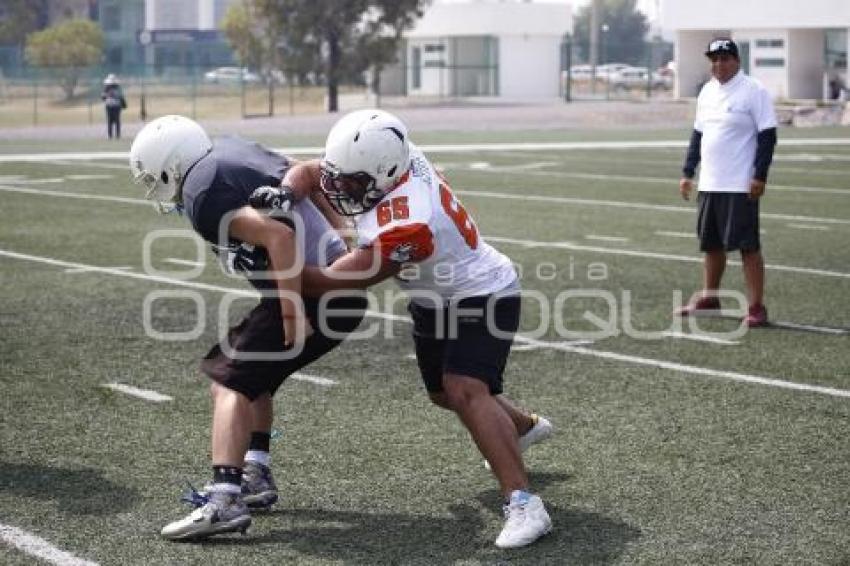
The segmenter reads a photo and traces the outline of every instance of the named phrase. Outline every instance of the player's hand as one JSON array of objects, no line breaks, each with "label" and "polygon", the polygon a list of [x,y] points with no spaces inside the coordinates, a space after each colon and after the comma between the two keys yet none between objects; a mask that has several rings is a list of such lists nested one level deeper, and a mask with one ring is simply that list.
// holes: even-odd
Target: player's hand
[{"label": "player's hand", "polygon": [[289,349],[296,348],[300,348],[314,332],[308,318],[299,313],[295,315],[283,315],[284,343],[284,348]]},{"label": "player's hand", "polygon": [[679,189],[681,197],[685,200],[689,200],[691,191],[693,190],[693,180],[686,177],[680,179],[679,185]]},{"label": "player's hand", "polygon": [[266,251],[263,247],[242,243],[225,246],[212,245],[213,252],[219,257],[222,268],[226,274],[231,275],[240,273],[250,278],[257,272],[267,270],[269,265],[269,259]]},{"label": "player's hand", "polygon": [[749,194],[751,200],[757,200],[764,194],[766,186],[765,182],[758,179],[752,179],[750,183]]},{"label": "player's hand", "polygon": [[286,213],[290,211],[295,201],[291,188],[283,187],[261,186],[254,190],[249,198],[249,202],[250,206],[256,209],[268,210],[271,215],[277,212],[281,212]]}]

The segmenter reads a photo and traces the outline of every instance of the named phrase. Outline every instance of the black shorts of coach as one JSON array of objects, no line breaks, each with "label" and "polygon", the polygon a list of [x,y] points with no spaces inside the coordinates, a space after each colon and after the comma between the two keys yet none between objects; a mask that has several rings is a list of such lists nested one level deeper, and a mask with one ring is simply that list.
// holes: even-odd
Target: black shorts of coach
[{"label": "black shorts of coach", "polygon": [[721,250],[730,251],[754,252],[760,250],[759,211],[759,200],[750,198],[749,194],[745,193],[700,191],[698,197],[697,233],[700,243],[700,250],[704,252]]},{"label": "black shorts of coach", "polygon": [[494,295],[464,298],[444,308],[430,308],[411,302],[408,307],[414,323],[413,336],[419,369],[428,393],[438,393],[443,391],[443,374],[450,373],[468,376],[479,379],[487,384],[492,395],[502,394],[503,375],[515,333],[519,326],[521,299],[518,294]]},{"label": "black shorts of coach", "polygon": [[[228,388],[243,394],[252,400],[267,392],[273,395],[287,377],[311,363],[332,350],[343,341],[338,334],[348,334],[355,330],[363,318],[367,304],[365,293],[352,291],[344,296],[337,296],[327,301],[324,308],[320,309],[320,299],[304,298],[305,311],[313,329],[313,334],[307,338],[302,351],[293,357],[283,356],[283,330],[279,299],[267,296],[237,325],[229,330],[227,338],[213,347],[201,362],[201,370],[215,381]],[[320,316],[332,336],[321,333]],[[248,353],[243,358],[239,353]],[[235,353],[232,357],[227,352]]]}]

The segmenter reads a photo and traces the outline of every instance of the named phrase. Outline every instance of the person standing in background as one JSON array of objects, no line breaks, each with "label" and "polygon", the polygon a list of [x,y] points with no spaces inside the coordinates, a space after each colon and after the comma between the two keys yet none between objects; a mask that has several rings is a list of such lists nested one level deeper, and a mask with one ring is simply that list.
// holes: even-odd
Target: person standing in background
[{"label": "person standing in background", "polygon": [[107,122],[107,131],[109,140],[113,138],[113,130],[116,139],[120,139],[121,129],[121,123],[120,114],[127,106],[122,89],[115,75],[110,73],[104,80],[101,96],[105,107]]},{"label": "person standing in background", "polygon": [[696,118],[679,185],[681,198],[689,199],[697,166],[702,161],[699,183],[697,232],[704,257],[704,290],[674,313],[680,316],[690,316],[702,311],[718,311],[721,307],[717,294],[725,268],[727,251],[740,250],[749,305],[744,321],[748,327],[767,326],[768,314],[763,302],[764,278],[764,263],[761,251],[759,225],[759,201],[765,190],[767,177],[777,139],[777,123],[771,96],[761,84],[741,72],[738,46],[730,38],[717,38],[710,43],[705,54],[711,62],[712,79],[701,88],[697,103]]}]

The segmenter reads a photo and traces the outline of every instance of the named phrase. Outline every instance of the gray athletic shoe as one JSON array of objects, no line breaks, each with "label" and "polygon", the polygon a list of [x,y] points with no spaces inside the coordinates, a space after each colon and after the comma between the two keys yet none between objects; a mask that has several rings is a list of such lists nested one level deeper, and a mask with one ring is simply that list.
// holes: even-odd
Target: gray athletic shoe
[{"label": "gray athletic shoe", "polygon": [[169,540],[180,541],[200,540],[213,535],[239,531],[244,534],[251,523],[251,517],[241,495],[218,492],[209,492],[209,500],[184,518],[166,525],[161,532],[161,536]]},{"label": "gray athletic shoe", "polygon": [[242,493],[245,504],[252,509],[266,509],[272,506],[278,499],[278,491],[270,468],[257,462],[248,461],[244,463],[242,479]]}]

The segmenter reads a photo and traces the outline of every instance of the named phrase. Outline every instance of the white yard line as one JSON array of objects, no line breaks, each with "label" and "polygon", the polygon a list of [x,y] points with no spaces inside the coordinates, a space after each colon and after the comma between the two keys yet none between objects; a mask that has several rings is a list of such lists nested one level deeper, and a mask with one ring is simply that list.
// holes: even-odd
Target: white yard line
[{"label": "white yard line", "polygon": [[202,261],[196,261],[188,260],[177,258],[170,257],[162,261],[169,263],[176,265],[196,267],[203,267],[207,264]]},{"label": "white yard line", "polygon": [[73,175],[68,175],[64,178],[71,180],[99,180],[110,179],[114,177],[113,175],[99,174],[71,174]]},{"label": "white yard line", "polygon": [[[587,246],[565,242],[546,242],[515,239],[489,235],[484,236],[490,241],[533,247],[564,249],[602,253],[673,261],[700,262],[704,261],[700,257],[686,256],[610,248]],[[111,201],[129,204],[152,206],[151,201],[122,197],[110,197],[98,195],[67,193],[15,187],[0,186],[0,191],[17,192],[40,195]],[[764,267],[775,270],[833,277],[850,277],[850,273],[837,272],[826,270],[772,264],[768,264]],[[850,224],[850,220],[834,219],[822,219],[811,217],[805,217],[810,221],[837,222]],[[541,200],[548,197],[535,197],[531,195],[525,195],[523,200]],[[617,203],[625,207],[634,207],[635,203]],[[470,194],[481,195],[484,193],[471,193],[467,191],[455,191],[462,194]],[[513,195],[502,195],[498,193],[489,193],[493,195],[508,198]],[[741,265],[738,261],[730,260],[729,265]],[[662,207],[666,209],[675,209],[679,207]],[[681,210],[694,211],[685,208]]]},{"label": "white yard line", "polygon": [[53,196],[86,200],[93,200],[115,202],[126,204],[131,204],[144,205],[149,207],[153,207],[152,202],[144,199],[91,194],[87,193],[77,193],[17,187],[2,185],[0,191],[28,194],[43,196]]},{"label": "white yard line", "polygon": [[[687,365],[667,361],[628,355],[614,352],[591,349],[566,342],[549,342],[517,334],[515,340],[518,342],[566,352],[635,364],[651,366],[695,375],[717,377],[741,382],[752,383],[786,389],[810,392],[837,397],[850,398],[850,390],[844,390],[752,375]],[[260,296],[255,292],[251,291],[180,280],[131,272],[124,272],[108,268],[100,268],[96,266],[13,252],[0,249],[0,256],[62,267],[89,267],[94,272],[100,272],[111,275],[171,284],[177,286],[227,293],[243,296]],[[367,310],[367,316],[388,320],[410,323],[409,317]]]},{"label": "white yard line", "polygon": [[79,558],[54,546],[44,539],[21,529],[0,523],[0,540],[26,554],[59,566],[98,566],[98,563]]},{"label": "white yard line", "polygon": [[[529,248],[562,249],[574,251],[587,252],[671,261],[677,261],[693,263],[702,263],[704,258],[695,256],[687,256],[661,253],[583,245],[569,242],[545,242],[486,235],[484,239],[493,242],[517,245]],[[778,271],[841,278],[850,278],[850,273],[800,267],[771,264],[766,264],[764,268]],[[728,265],[741,265],[739,260],[729,260]]]},{"label": "white yard line", "polygon": [[152,390],[143,389],[124,384],[112,382],[114,383],[106,383],[102,384],[102,387],[106,388],[145,400],[158,403],[165,402],[169,402],[173,400],[173,398],[167,395],[162,394]]},{"label": "white yard line", "polygon": [[667,237],[681,238],[696,239],[696,233],[686,232],[660,231],[659,231],[656,231],[654,234]]},{"label": "white yard line", "polygon": [[801,229],[805,230],[828,231],[831,229],[827,226],[813,225],[807,224],[803,224],[789,223],[787,226],[791,228]]},{"label": "white yard line", "polygon": [[728,340],[714,337],[702,334],[688,333],[677,332],[671,331],[663,332],[663,335],[672,338],[689,340],[715,344],[722,345],[740,345],[739,341]]},{"label": "white yard line", "polygon": [[845,335],[850,334],[850,330],[846,329],[821,327],[817,326],[785,322],[770,321],[770,325],[774,327],[784,328],[796,330],[803,330],[826,334],[839,335]]},{"label": "white yard line", "polygon": [[289,379],[307,382],[323,386],[332,386],[337,384],[338,382],[334,380],[324,377],[306,374],[299,372],[290,375]]},{"label": "white yard line", "polygon": [[623,243],[628,242],[630,238],[624,237],[615,236],[597,235],[589,234],[584,236],[587,240],[601,241]]},{"label": "white yard line", "polygon": [[[687,147],[687,140],[658,140],[654,141],[611,141],[581,142],[525,142],[503,143],[439,144],[419,145],[420,149],[426,152],[463,153],[468,152],[538,151],[558,150],[556,151],[571,150],[620,149],[624,150],[644,148],[659,149],[678,149]],[[128,160],[128,152],[53,152],[49,153],[10,154],[0,155],[0,163],[7,162],[79,161],[106,160]],[[781,147],[850,146],[850,138],[810,138],[808,139],[782,139]],[[295,147],[273,148],[274,151],[289,155],[320,155],[325,148],[318,147]]]},{"label": "white yard line", "polygon": [[[504,193],[491,191],[469,190],[454,190],[455,194],[464,196],[550,203],[595,206],[622,208],[637,210],[649,210],[695,214],[695,207],[689,206],[657,205],[648,203],[602,200],[570,197],[562,197],[539,195]],[[850,225],[850,219],[813,217],[771,213],[760,213],[761,218],[821,223]]]},{"label": "white yard line", "polygon": [[[64,273],[69,274],[75,274],[86,273],[92,271],[90,268],[69,268],[64,270]],[[133,268],[130,266],[117,266],[115,267],[111,267],[110,269],[125,271],[131,270]]]},{"label": "white yard line", "polygon": [[[696,210],[692,207],[665,205],[659,205],[637,202],[614,201],[582,198],[523,194],[512,194],[489,191],[467,190],[455,190],[456,194],[473,197],[492,198],[506,200],[517,200],[574,205],[597,206],[682,213],[694,214]],[[0,191],[49,196],[96,200],[152,206],[151,201],[143,199],[84,193],[77,193],[36,189],[4,185],[0,185]],[[762,218],[831,224],[845,224],[850,225],[850,219],[816,217],[770,213],[761,213]]]}]

